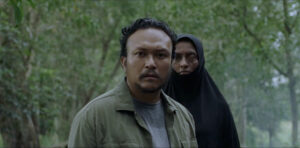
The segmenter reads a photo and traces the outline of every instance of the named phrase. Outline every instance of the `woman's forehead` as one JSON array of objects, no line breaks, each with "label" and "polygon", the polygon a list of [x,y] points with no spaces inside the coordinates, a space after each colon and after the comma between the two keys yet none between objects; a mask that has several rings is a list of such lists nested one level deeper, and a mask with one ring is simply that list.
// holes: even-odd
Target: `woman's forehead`
[{"label": "woman's forehead", "polygon": [[176,46],[175,52],[178,53],[183,53],[183,52],[185,53],[189,52],[187,53],[197,53],[195,48],[193,44],[190,42],[185,41],[181,41],[177,43]]}]

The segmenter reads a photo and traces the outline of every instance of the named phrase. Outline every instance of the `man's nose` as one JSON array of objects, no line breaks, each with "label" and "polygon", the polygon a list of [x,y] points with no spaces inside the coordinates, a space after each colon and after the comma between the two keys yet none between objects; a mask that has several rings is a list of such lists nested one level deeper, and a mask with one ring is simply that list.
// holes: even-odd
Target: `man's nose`
[{"label": "man's nose", "polygon": [[146,59],[145,64],[146,68],[153,69],[157,68],[156,67],[156,66],[153,56],[150,56]]}]

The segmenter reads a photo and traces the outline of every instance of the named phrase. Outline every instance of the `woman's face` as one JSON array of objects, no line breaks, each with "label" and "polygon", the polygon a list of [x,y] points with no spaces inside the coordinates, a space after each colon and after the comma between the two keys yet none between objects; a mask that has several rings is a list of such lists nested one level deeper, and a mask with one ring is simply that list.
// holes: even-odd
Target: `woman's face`
[{"label": "woman's face", "polygon": [[196,50],[194,46],[191,42],[187,41],[179,41],[176,45],[175,53],[175,57],[172,63],[172,67],[175,71],[181,75],[184,75],[189,74],[195,70],[199,64],[198,57]]}]

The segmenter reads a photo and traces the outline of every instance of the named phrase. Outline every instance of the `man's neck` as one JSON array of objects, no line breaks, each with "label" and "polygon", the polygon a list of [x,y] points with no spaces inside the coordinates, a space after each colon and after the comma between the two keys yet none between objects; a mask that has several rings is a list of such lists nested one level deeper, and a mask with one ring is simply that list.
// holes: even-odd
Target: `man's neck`
[{"label": "man's neck", "polygon": [[158,102],[159,100],[160,102],[160,92],[154,93],[147,93],[137,92],[133,93],[131,90],[131,95],[136,99],[141,102],[150,104],[154,104]]},{"label": "man's neck", "polygon": [[161,99],[160,95],[161,93],[159,89],[158,91],[151,93],[147,93],[143,92],[137,88],[133,86],[130,86],[127,82],[127,86],[129,87],[129,90],[132,96],[139,101],[144,103],[153,104],[157,103]]}]

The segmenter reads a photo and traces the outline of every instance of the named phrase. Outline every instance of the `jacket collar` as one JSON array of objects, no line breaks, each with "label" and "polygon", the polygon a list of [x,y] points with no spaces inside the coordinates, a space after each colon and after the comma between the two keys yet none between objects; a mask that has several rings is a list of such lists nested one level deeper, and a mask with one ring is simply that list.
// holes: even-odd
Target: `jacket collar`
[{"label": "jacket collar", "polygon": [[161,90],[162,98],[164,101],[167,107],[167,109],[166,109],[168,113],[174,113],[178,110],[177,109],[174,104],[174,99],[173,102],[171,100],[173,99],[167,95]]},{"label": "jacket collar", "polygon": [[[117,85],[118,86],[114,88],[113,92],[116,93],[118,101],[117,99],[117,103],[115,108],[116,110],[117,111],[124,111],[135,112],[135,110],[133,102],[133,98],[130,93],[129,88],[127,84],[125,78],[122,82]],[[175,106],[174,107],[174,103],[169,99],[172,99],[168,96],[161,90],[162,98],[163,102],[165,102],[167,109],[166,107],[167,112],[172,113],[170,112],[174,112],[177,110]]]},{"label": "jacket collar", "polygon": [[114,94],[115,92],[117,96],[117,100],[116,104],[117,102],[116,109],[118,111],[126,111],[133,112],[135,111],[134,106],[132,99],[133,98],[130,93],[129,88],[127,84],[125,79],[122,79],[124,80],[120,82],[114,90]]}]

